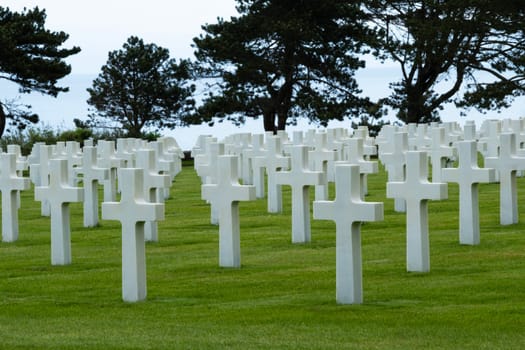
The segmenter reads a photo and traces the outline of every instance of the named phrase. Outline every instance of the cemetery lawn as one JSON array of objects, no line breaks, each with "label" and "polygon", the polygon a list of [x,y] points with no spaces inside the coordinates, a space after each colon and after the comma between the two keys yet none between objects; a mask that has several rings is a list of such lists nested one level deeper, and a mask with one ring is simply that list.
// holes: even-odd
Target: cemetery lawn
[{"label": "cemetery lawn", "polygon": [[481,246],[461,246],[458,242],[458,187],[449,183],[449,200],[429,202],[431,273],[406,273],[405,262],[405,215],[393,212],[393,199],[385,199],[386,172],[368,176],[369,195],[366,201],[385,201],[385,221],[362,225],[363,289],[364,303],[360,305],[337,305],[335,301],[335,225],[329,221],[312,221],[312,243],[291,245],[290,191],[284,188],[284,214],[267,214],[265,199],[240,203],[242,269],[218,268],[218,227],[209,224],[209,206],[200,199],[200,182],[189,162],[175,180],[166,207],[166,220],[159,224],[159,242],[146,244],[148,300],[137,303],[124,303],[121,298],[121,239],[120,222],[103,220],[97,228],[83,228],[81,206],[71,204],[72,264],[68,266],[50,266],[50,220],[40,215],[40,202],[34,202],[33,189],[22,193],[19,240],[15,243],[0,243],[0,349],[470,349],[519,349],[525,344],[525,177],[518,180],[521,224],[499,226],[499,187],[496,183],[480,186]]}]

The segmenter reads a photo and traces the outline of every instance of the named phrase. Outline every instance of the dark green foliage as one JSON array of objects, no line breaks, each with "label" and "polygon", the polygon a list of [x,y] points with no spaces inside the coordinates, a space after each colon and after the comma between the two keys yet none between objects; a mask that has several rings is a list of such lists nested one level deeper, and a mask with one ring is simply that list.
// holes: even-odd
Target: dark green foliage
[{"label": "dark green foliage", "polygon": [[[383,59],[390,59],[400,64],[402,75],[401,81],[391,83],[393,94],[383,102],[397,110],[397,117],[405,122],[426,122],[439,120],[439,113],[444,103],[456,101],[459,106],[476,105],[482,108],[498,108],[504,106],[509,96],[522,94],[523,90],[523,56],[525,45],[523,34],[525,0],[511,1],[461,0],[445,1],[439,0],[405,1],[376,0],[367,2],[367,9],[374,20],[374,24],[382,30],[383,36],[376,53]],[[479,80],[480,73],[487,73],[497,80],[494,84],[486,84]],[[467,88],[468,92],[463,101],[458,94],[461,88]]]},{"label": "dark green foliage", "polygon": [[[115,140],[120,137],[124,137],[124,133],[118,129],[112,129],[108,130],[87,128],[78,126],[74,129],[70,130],[63,130],[59,128],[48,125],[40,125],[36,126],[30,126],[22,130],[17,130],[6,135],[0,141],[0,149],[5,151],[8,144],[15,144],[20,145],[23,155],[29,155],[34,144],[38,142],[42,142],[49,145],[55,144],[59,141],[77,141],[83,144],[86,139],[93,139],[95,142],[99,140]],[[152,140],[156,140],[160,135],[148,132],[145,139]]]},{"label": "dark green foliage", "polygon": [[191,96],[194,90],[194,86],[188,84],[189,74],[189,62],[181,60],[178,64],[175,59],[170,59],[168,50],[153,44],[145,44],[142,39],[132,36],[127,40],[122,49],[110,52],[107,61],[98,77],[94,80],[92,88],[87,89],[90,95],[88,102],[93,108],[90,122],[91,126],[100,126],[106,124],[123,128],[129,137],[142,137],[145,128],[157,130],[164,128],[172,128],[185,124],[184,118],[192,110],[194,102]]},{"label": "dark green foliage", "polygon": [[[46,12],[37,7],[19,13],[13,12],[8,8],[0,7],[0,79],[5,79],[14,83],[18,84],[20,93],[28,93],[35,91],[56,97],[59,92],[66,92],[69,88],[57,86],[57,81],[71,72],[71,66],[65,63],[64,59],[79,52],[81,48],[75,47],[68,50],[60,47],[68,38],[68,34],[61,32],[53,32],[45,28]],[[30,111],[30,106],[24,106],[11,100],[0,101],[0,138],[4,133],[8,118],[15,129],[21,130],[29,123],[38,123],[38,116]]]},{"label": "dark green foliage", "polygon": [[373,33],[364,25],[365,19],[358,2],[331,0],[299,1],[239,0],[237,8],[240,15],[229,20],[219,19],[217,24],[208,24],[202,27],[206,34],[194,39],[198,61],[197,74],[211,81],[202,106],[192,122],[197,123],[204,121],[213,123],[215,117],[221,121],[225,119],[241,125],[245,119],[263,117],[265,131],[283,130],[287,124],[294,124],[300,116],[324,126],[332,119],[339,120],[382,112],[370,100],[357,97],[360,92],[353,73],[364,65],[357,55],[363,52],[363,42],[370,39]]}]

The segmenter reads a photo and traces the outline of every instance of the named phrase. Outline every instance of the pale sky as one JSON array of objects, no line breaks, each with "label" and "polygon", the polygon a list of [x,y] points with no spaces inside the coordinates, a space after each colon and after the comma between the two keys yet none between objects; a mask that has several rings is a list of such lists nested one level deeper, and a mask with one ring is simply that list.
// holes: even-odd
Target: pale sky
[{"label": "pale sky", "polygon": [[1,6],[8,7],[13,11],[21,11],[24,7],[31,8],[38,7],[47,11],[46,28],[55,31],[64,31],[70,35],[65,47],[79,46],[83,51],[67,59],[72,66],[72,74],[98,74],[101,68],[106,62],[108,52],[120,49],[129,36],[135,35],[143,39],[147,43],[154,43],[170,50],[171,57],[178,58],[188,58],[193,56],[193,50],[190,46],[193,38],[202,33],[201,26],[206,23],[215,23],[218,17],[228,18],[237,14],[234,0],[153,0],[141,1],[107,0],[74,1],[54,0],[3,0]]},{"label": "pale sky", "polygon": [[[74,118],[86,119],[88,110],[86,101],[89,96],[86,91],[107,60],[108,52],[120,49],[127,39],[132,35],[140,37],[147,43],[153,43],[168,49],[172,58],[193,58],[192,39],[202,33],[201,26],[207,23],[216,23],[218,16],[227,19],[236,15],[235,0],[152,0],[145,1],[105,0],[68,1],[64,0],[3,0],[0,6],[8,7],[13,11],[21,11],[24,7],[45,9],[47,15],[46,28],[55,31],[63,31],[71,35],[64,47],[79,46],[82,50],[79,54],[69,57],[67,61],[72,67],[72,73],[58,84],[70,87],[70,92],[61,94],[55,99],[47,95],[33,94],[21,96],[21,101],[33,105],[33,111],[39,114],[42,122],[46,124],[58,125],[63,129],[72,129]],[[358,71],[356,77],[359,84],[367,96],[375,99],[389,95],[388,83],[399,79],[399,69],[395,64],[383,65],[367,60],[367,69]],[[261,119],[248,121],[242,128],[235,127],[229,122],[218,124],[211,128],[204,125],[172,130],[165,133],[175,136],[184,149],[190,149],[199,134],[210,134],[221,138],[236,132],[247,132],[260,133],[264,132]],[[467,118],[460,117],[460,111],[449,104],[441,114],[442,121],[459,121],[463,123],[465,119],[474,119],[479,126],[486,117],[502,118],[523,116],[523,98],[509,109],[500,114],[493,112],[482,115],[472,110]],[[17,95],[16,86],[12,84],[9,89],[4,85],[0,86],[3,98],[13,97]],[[302,120],[297,127],[287,127],[290,134],[293,130],[305,130],[315,127]],[[334,122],[330,126],[350,127],[350,121]],[[388,118],[393,121],[394,117]]]}]

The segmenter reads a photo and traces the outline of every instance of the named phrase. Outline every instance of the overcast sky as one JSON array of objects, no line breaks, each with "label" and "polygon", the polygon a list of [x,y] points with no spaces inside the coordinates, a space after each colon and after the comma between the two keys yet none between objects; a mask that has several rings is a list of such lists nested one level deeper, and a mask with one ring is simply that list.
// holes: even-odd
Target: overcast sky
[{"label": "overcast sky", "polygon": [[72,74],[98,74],[102,65],[106,62],[108,52],[120,49],[129,36],[136,35],[148,43],[154,43],[170,50],[171,57],[178,58],[185,58],[192,57],[194,51],[191,47],[192,38],[201,34],[201,25],[208,23],[215,23],[218,17],[228,18],[237,14],[234,0],[151,0],[143,1],[109,0],[68,1],[60,0],[3,0],[1,6],[8,7],[13,11],[21,11],[24,7],[29,8],[39,7],[46,10],[47,17],[46,24],[47,28],[54,31],[63,31],[69,34],[71,38],[66,42],[65,47],[78,46],[82,49],[80,53],[71,57],[67,60],[72,66]]},{"label": "overcast sky", "polygon": [[[100,68],[106,63],[108,52],[120,49],[127,39],[134,34],[148,43],[153,43],[169,49],[172,58],[193,58],[192,39],[202,33],[201,26],[207,23],[216,23],[218,17],[227,18],[237,15],[235,7],[235,0],[149,0],[145,1],[101,0],[70,1],[64,0],[3,0],[0,5],[16,11],[37,6],[47,12],[46,28],[55,31],[64,31],[70,35],[65,47],[79,46],[82,51],[66,60],[72,65],[72,74],[63,79],[60,84],[70,87],[70,92],[60,95],[55,99],[46,95],[34,94],[22,96],[22,102],[30,104],[44,123],[69,128],[73,127],[73,118],[86,119],[88,110],[86,88],[90,87],[93,79],[100,73]],[[396,64],[381,65],[377,62],[367,61],[367,69],[358,71],[356,76],[359,84],[367,96],[375,99],[388,96],[389,92],[388,84],[399,79],[399,69]],[[189,130],[180,128],[168,132],[188,149],[199,134],[211,134],[220,138],[241,131],[246,132],[263,133],[262,120],[249,121],[240,129],[227,122],[223,124],[217,124],[212,128],[205,126],[192,126]],[[512,108],[500,114],[489,112],[488,116],[470,111],[468,118],[460,117],[460,112],[453,106],[449,104],[441,114],[442,121],[459,121],[463,123],[465,119],[473,119],[479,124],[489,116],[498,118],[523,116],[524,111],[523,104],[524,99],[520,99]],[[3,93],[9,97],[17,96],[16,85],[12,84],[10,92],[5,85],[0,86]],[[305,130],[313,127],[302,120],[297,127],[288,127],[289,132],[295,129]],[[346,121],[330,125],[349,127],[351,122]],[[389,120],[396,120],[392,115]]]}]

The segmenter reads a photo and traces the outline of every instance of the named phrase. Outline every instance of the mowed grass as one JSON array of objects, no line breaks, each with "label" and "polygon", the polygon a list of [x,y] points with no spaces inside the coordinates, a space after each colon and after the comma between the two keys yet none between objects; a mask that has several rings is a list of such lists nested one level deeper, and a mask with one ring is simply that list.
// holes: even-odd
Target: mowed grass
[{"label": "mowed grass", "polygon": [[[312,221],[312,243],[291,245],[290,191],[284,188],[284,214],[267,214],[265,199],[240,204],[242,269],[218,268],[218,227],[209,224],[209,206],[200,199],[200,181],[188,162],[175,181],[166,205],[166,220],[159,224],[159,242],[146,244],[148,297],[146,301],[132,304],[121,301],[121,223],[103,220],[97,228],[83,228],[81,205],[71,204],[72,264],[68,266],[50,266],[50,220],[40,216],[40,202],[33,202],[33,191],[22,192],[19,242],[0,245],[0,349],[11,349],[520,349],[525,343],[525,224],[499,226],[499,184],[480,186],[481,245],[472,247],[458,245],[458,188],[449,184],[449,200],[429,202],[430,222],[431,273],[406,273],[405,262],[405,215],[393,212],[393,200],[385,198],[386,172],[368,176],[369,201],[384,201],[385,221],[362,224],[364,301],[363,305],[337,305],[335,301],[335,225],[329,221]],[[525,213],[525,178],[519,180],[520,210]]]}]

